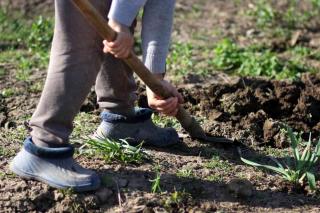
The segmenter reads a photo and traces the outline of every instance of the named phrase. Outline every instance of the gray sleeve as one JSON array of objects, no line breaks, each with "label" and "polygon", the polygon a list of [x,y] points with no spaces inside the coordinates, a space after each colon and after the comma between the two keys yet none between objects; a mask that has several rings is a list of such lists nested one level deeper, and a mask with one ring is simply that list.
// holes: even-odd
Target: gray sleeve
[{"label": "gray sleeve", "polygon": [[138,13],[140,8],[145,4],[147,0],[113,0],[108,14],[108,18],[116,21],[122,24],[127,26],[131,26],[132,23]]},{"label": "gray sleeve", "polygon": [[147,0],[144,9],[142,21],[142,31],[141,35],[142,39],[143,61],[145,65],[149,68],[151,72],[156,73],[164,73],[166,70],[166,58],[168,53],[170,41],[173,22],[174,9],[175,5],[175,0]]}]

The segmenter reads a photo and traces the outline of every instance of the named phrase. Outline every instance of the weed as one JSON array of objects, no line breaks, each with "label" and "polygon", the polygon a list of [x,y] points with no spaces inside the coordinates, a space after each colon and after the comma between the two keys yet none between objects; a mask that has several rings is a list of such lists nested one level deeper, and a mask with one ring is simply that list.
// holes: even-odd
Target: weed
[{"label": "weed", "polygon": [[215,56],[212,62],[213,66],[220,70],[229,71],[238,74],[242,76],[267,76],[272,78],[281,79],[287,78],[291,79],[295,79],[299,77],[301,73],[309,71],[310,73],[316,70],[303,64],[299,61],[294,58],[286,61],[280,58],[274,53],[269,50],[266,50],[260,47],[259,48],[255,47],[242,48],[238,47],[235,43],[228,39],[224,39],[218,43],[214,50]]},{"label": "weed", "polygon": [[149,180],[152,184],[151,189],[152,194],[153,193],[158,193],[162,192],[161,187],[161,178],[160,167],[161,166],[157,165],[154,170],[155,170],[156,175],[155,179]]},{"label": "weed", "polygon": [[270,4],[265,0],[258,0],[256,4],[257,5],[251,5],[251,10],[247,14],[256,18],[256,22],[258,27],[264,28],[268,26],[272,26],[270,25],[275,21],[276,13]]},{"label": "weed", "polygon": [[15,94],[15,90],[12,88],[7,88],[5,90],[4,88],[1,92],[1,95],[6,98],[11,97]]},{"label": "weed", "polygon": [[142,163],[145,158],[147,157],[145,153],[142,149],[142,143],[137,146],[131,146],[126,140],[122,139],[118,141],[106,138],[103,138],[99,139],[90,139],[86,142],[89,146],[91,148],[83,151],[83,147],[80,148],[81,152],[94,154],[98,154],[105,160],[109,162],[110,161],[115,160],[125,164],[131,163],[138,164]]},{"label": "weed", "polygon": [[75,194],[75,191],[71,188],[67,188],[65,189],[58,189],[58,193],[59,191],[64,197],[71,196]]},{"label": "weed", "polygon": [[43,82],[39,81],[40,82],[34,82],[31,86],[30,84],[29,91],[32,93],[37,93],[41,92],[44,85],[43,86]]},{"label": "weed", "polygon": [[223,175],[221,174],[213,174],[208,176],[207,175],[206,179],[213,182],[223,182]]},{"label": "weed", "polygon": [[314,9],[310,11],[308,10],[303,10],[299,7],[300,2],[296,0],[286,0],[287,6],[285,9],[278,9],[274,8],[270,2],[266,0],[258,0],[255,4],[251,4],[249,12],[247,14],[255,19],[257,27],[261,29],[271,28],[282,28],[293,29],[304,25],[312,18],[316,17],[319,13],[318,4],[319,4],[318,0],[311,0],[310,3]]},{"label": "weed", "polygon": [[205,164],[205,167],[211,169],[219,169],[226,172],[231,170],[231,166],[227,161],[221,160],[219,156],[213,156],[209,162]]},{"label": "weed", "polygon": [[[74,129],[70,138],[71,141],[74,142],[78,142],[79,138],[83,135],[89,135],[95,130],[97,125],[100,121],[100,120],[99,116],[92,114],[93,113],[80,112],[76,117],[74,121]],[[82,141],[78,143],[82,143]]]},{"label": "weed", "polygon": [[0,146],[0,156],[3,157],[8,157],[6,158],[14,156],[16,154],[14,150],[13,149],[9,149],[2,146]]},{"label": "weed", "polygon": [[178,119],[176,119],[172,117],[162,116],[159,114],[153,114],[152,117],[153,122],[157,125],[161,127],[171,127],[176,129],[180,129],[182,128],[180,124],[177,120]]},{"label": "weed", "polygon": [[[28,30],[27,23],[22,19],[19,17],[14,17],[2,8],[0,10],[0,39],[1,41],[5,41],[11,43],[17,43],[24,38],[28,35]],[[11,48],[11,46],[8,47]]]},{"label": "weed", "polygon": [[27,38],[27,44],[30,51],[35,52],[47,52],[51,44],[51,43],[53,36],[53,23],[52,19],[46,18],[42,17],[44,16],[39,16],[33,23],[31,27],[31,31],[28,37]]},{"label": "weed", "polygon": [[[310,136],[306,146],[301,154],[298,146],[302,144],[302,138],[297,136],[293,133],[292,129],[288,127],[287,130],[291,143],[291,149],[293,153],[294,160],[288,160],[291,158],[287,158],[288,163],[280,163],[276,158],[271,158],[277,165],[277,167],[274,166],[261,164],[250,161],[242,157],[239,158],[245,163],[255,167],[259,167],[273,171],[281,175],[285,179],[295,184],[304,184],[304,180],[307,179],[308,184],[311,190],[316,190],[315,172],[314,174],[315,165],[316,166],[320,156],[320,138],[317,144],[313,151],[311,149],[312,142],[311,135]],[[240,157],[241,152],[239,148]]]},{"label": "weed", "polygon": [[174,73],[176,75],[180,77],[185,75],[190,72],[192,72],[194,63],[191,59],[193,54],[193,47],[191,44],[187,43],[178,43],[180,42],[172,44],[171,49],[171,50],[167,59],[167,61],[168,69]]},{"label": "weed", "polygon": [[25,127],[21,125],[16,128],[11,128],[7,129],[5,128],[1,128],[0,133],[0,137],[10,142],[19,141],[21,141],[22,142],[26,137],[28,133]]},{"label": "weed", "polygon": [[184,191],[186,190],[180,191],[176,191],[178,190],[174,189],[174,192],[171,193],[169,197],[165,200],[164,206],[167,210],[171,211],[169,210],[173,208],[178,208],[182,207],[187,204],[190,199],[193,199],[190,193]]},{"label": "weed", "polygon": [[176,174],[178,177],[189,178],[194,176],[192,168],[184,168],[179,170],[178,170]]}]

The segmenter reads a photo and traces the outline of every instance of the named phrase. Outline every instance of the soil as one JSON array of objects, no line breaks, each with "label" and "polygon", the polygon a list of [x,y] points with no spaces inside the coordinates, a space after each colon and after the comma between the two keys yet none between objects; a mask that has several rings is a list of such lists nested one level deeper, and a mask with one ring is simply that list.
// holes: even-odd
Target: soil
[{"label": "soil", "polygon": [[[320,211],[319,193],[311,193],[307,187],[294,187],[275,174],[244,165],[239,158],[237,147],[241,148],[245,157],[265,163],[273,163],[265,154],[269,147],[273,147],[280,151],[287,150],[288,142],[282,130],[287,124],[297,131],[305,132],[301,137],[308,138],[309,131],[314,139],[319,137],[320,123],[320,74],[304,74],[298,81],[279,81],[262,78],[240,78],[216,72],[205,79],[197,76],[185,78],[178,86],[185,99],[184,107],[193,115],[201,119],[201,124],[209,134],[229,138],[237,142],[232,145],[223,145],[203,143],[190,138],[180,129],[181,144],[166,149],[144,148],[151,158],[140,165],[125,165],[115,162],[108,163],[97,157],[77,155],[76,160],[83,166],[97,171],[103,180],[103,186],[95,192],[80,193],[64,190],[57,190],[39,182],[20,179],[9,171],[8,164],[21,147],[21,142],[26,134],[25,123],[33,113],[40,97],[40,91],[35,91],[30,89],[33,84],[44,81],[45,71],[34,72],[28,84],[15,80],[15,70],[8,65],[4,65],[9,72],[0,79],[0,90],[7,88],[15,88],[15,95],[10,97],[0,97],[0,212],[166,212],[316,212]],[[244,19],[240,12],[247,9],[250,1],[245,0],[240,6],[232,1],[202,0],[196,4],[200,13],[193,14],[195,0],[178,0],[173,38],[181,41],[214,42],[225,36],[231,36],[240,44],[259,41],[273,45],[276,49],[289,44],[291,39],[280,41],[269,38],[247,37],[248,31],[253,29],[252,23]],[[28,15],[45,11],[53,11],[52,1],[32,1],[10,0],[10,9],[21,10]],[[88,113],[93,117],[92,125],[99,125],[98,110],[93,90],[83,105],[80,111]],[[320,36],[320,32],[312,29],[314,23],[310,23],[310,28],[303,29],[303,38],[296,42],[305,42],[307,46],[314,46]],[[161,183],[162,193],[151,193],[151,179],[155,178],[154,165],[161,165]],[[146,106],[145,87],[139,86],[139,106]],[[219,156],[221,166],[207,166],[213,156]],[[179,202],[174,202],[170,198],[175,191],[181,193]],[[191,170],[191,174],[183,177],[177,173],[184,169]],[[219,29],[221,33],[213,33],[213,29]],[[193,34],[203,35],[194,39]],[[319,165],[315,172],[320,173]],[[319,180],[316,185],[320,187]]]}]

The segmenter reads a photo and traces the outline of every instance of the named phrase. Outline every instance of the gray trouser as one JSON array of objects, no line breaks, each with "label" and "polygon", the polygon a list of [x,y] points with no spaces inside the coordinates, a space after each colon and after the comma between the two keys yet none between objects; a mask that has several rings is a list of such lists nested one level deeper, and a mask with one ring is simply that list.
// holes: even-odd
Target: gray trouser
[{"label": "gray trouser", "polygon": [[[122,62],[111,55],[102,53],[102,40],[92,27],[85,20],[75,7],[70,0],[55,0],[55,26],[48,72],[43,91],[37,107],[30,121],[31,135],[35,144],[46,146],[54,146],[68,143],[68,139],[73,129],[73,121],[80,108],[94,83],[98,101],[100,107],[112,112],[124,114],[131,112],[136,98],[135,90],[136,86],[131,70]],[[91,2],[106,18],[112,0],[91,0]]]}]

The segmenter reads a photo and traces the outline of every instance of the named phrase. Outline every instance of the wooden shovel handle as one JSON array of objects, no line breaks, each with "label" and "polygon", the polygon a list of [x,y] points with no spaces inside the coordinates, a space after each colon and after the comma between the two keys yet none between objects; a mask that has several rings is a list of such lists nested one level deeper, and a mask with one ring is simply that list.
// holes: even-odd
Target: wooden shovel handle
[{"label": "wooden shovel handle", "polygon": [[[163,98],[173,97],[174,95],[164,87],[160,80],[156,78],[132,51],[131,52],[127,59],[122,59],[140,78],[154,93]],[[101,36],[103,38],[109,41],[113,41],[117,38],[117,33],[110,28],[106,19],[90,4],[88,0],[72,0],[75,5],[94,28]],[[181,106],[179,106],[179,110],[176,117],[179,121],[184,129],[189,132],[192,137],[197,137],[201,134],[204,134],[203,130],[184,108]]]}]

